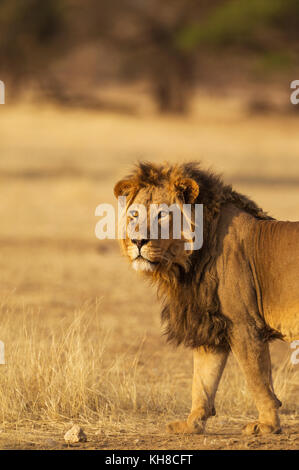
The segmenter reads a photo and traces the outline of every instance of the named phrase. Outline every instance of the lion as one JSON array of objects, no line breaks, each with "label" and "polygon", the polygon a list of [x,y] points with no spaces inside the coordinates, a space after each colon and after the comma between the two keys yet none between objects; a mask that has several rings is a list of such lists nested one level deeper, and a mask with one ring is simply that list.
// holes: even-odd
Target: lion
[{"label": "lion", "polygon": [[[278,409],[282,405],[273,390],[269,342],[277,338],[289,342],[299,338],[299,222],[278,221],[271,217],[247,197],[233,190],[232,186],[224,184],[220,176],[202,169],[198,162],[171,165],[143,162],[138,164],[130,175],[116,184],[114,189],[115,197],[126,196],[128,210],[133,204],[143,204],[148,212],[151,204],[180,204],[203,205],[203,243],[200,250],[184,249],[184,237],[177,239],[170,235],[168,239],[157,238],[151,239],[147,231],[147,236],[126,235],[121,241],[122,248],[134,269],[151,279],[157,284],[159,297],[164,305],[161,315],[168,341],[191,348],[194,356],[194,368],[191,411],[186,421],[178,421],[168,424],[168,431],[176,433],[204,433],[207,418],[216,414],[214,403],[216,392],[230,352],[234,355],[245,376],[248,388],[255,402],[258,412],[258,421],[250,422],[242,431],[247,434],[281,433]],[[127,220],[138,222],[138,210],[129,210]],[[172,214],[161,211],[158,215],[159,223],[166,217],[171,225]]]}]

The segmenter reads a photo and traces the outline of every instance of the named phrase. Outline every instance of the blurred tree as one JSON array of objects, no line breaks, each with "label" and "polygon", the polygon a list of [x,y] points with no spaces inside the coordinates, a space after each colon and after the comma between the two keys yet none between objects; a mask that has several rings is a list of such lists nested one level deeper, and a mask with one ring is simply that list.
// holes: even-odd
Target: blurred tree
[{"label": "blurred tree", "polygon": [[[194,21],[181,30],[177,38],[178,43],[181,48],[185,50],[191,50],[200,46],[210,47],[211,46],[220,50],[229,45],[236,45],[245,48],[250,48],[261,49],[270,47],[269,37],[273,41],[279,32],[280,33],[279,40],[288,39],[296,40],[298,46],[299,34],[299,0],[250,0],[250,2],[243,0],[228,0],[220,5],[213,11],[204,22],[198,22],[194,17]],[[274,41],[274,48],[278,42]]]},{"label": "blurred tree", "polygon": [[14,92],[34,77],[36,79],[47,74],[48,65],[60,54],[65,52],[66,39],[62,34],[65,30],[65,8],[66,4],[65,0],[43,0],[42,2],[38,0],[0,0],[0,39],[1,75],[6,80],[12,82],[14,88]]},{"label": "blurred tree", "polygon": [[[105,1],[89,0],[93,6],[89,10],[94,12],[94,22],[102,26],[95,28],[95,37],[115,47],[120,53],[123,63],[123,70],[127,77],[148,78],[151,85],[152,92],[161,112],[186,112],[191,97],[198,80],[197,69],[200,73],[200,54],[208,49],[215,57],[227,47],[232,46],[245,52],[249,50],[259,53],[269,52],[272,56],[279,43],[286,51],[290,43],[299,39],[299,0],[162,0],[110,0],[108,9]],[[105,16],[102,9],[96,6],[100,4],[105,6]],[[279,56],[282,57],[283,51],[279,50]]]},{"label": "blurred tree", "polygon": [[[216,58],[231,46],[245,52],[252,51],[272,54],[271,63],[278,60],[274,54],[279,44],[279,57],[283,57],[283,51],[299,45],[299,0],[108,0],[0,0],[0,70],[2,79],[13,81],[15,89],[31,80],[43,82],[59,100],[66,101],[66,93],[69,83],[60,83],[51,73],[53,64],[71,52],[89,44],[97,44],[101,51],[105,48],[107,57],[113,48],[118,62],[114,76],[118,80],[146,79],[160,111],[181,113],[186,112],[200,73],[201,55],[207,51]],[[85,74],[91,73],[86,69]]]},{"label": "blurred tree", "polygon": [[96,0],[90,0],[93,6],[91,10],[95,12],[94,25],[99,21],[101,27],[94,30],[99,39],[116,48],[123,58],[123,72],[126,77],[140,77],[149,79],[153,95],[161,112],[169,112],[182,113],[187,111],[190,98],[196,82],[195,77],[197,50],[183,48],[177,40],[179,33],[190,24],[194,18],[204,18],[209,12],[224,0],[187,0],[160,0],[110,0],[108,9],[105,5],[105,15],[106,23],[103,25],[103,10],[95,8],[100,2]]}]

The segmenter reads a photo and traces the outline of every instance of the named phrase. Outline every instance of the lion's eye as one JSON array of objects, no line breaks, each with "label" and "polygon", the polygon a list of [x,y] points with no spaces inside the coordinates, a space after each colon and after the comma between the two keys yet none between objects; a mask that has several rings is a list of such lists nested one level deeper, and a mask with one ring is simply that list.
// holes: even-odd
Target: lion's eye
[{"label": "lion's eye", "polygon": [[138,215],[138,211],[133,210],[129,212],[129,216],[132,218],[137,218],[139,214]]},{"label": "lion's eye", "polygon": [[166,217],[167,215],[168,217],[168,212],[166,211],[160,211],[158,214],[158,218],[159,220]]}]

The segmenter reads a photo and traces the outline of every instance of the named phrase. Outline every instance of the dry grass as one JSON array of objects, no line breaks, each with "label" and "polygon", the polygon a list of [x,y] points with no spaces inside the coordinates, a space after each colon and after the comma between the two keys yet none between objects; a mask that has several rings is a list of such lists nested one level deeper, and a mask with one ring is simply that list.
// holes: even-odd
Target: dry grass
[{"label": "dry grass", "polygon": [[108,418],[116,423],[127,414],[146,414],[150,412],[176,412],[178,408],[171,394],[172,388],[170,377],[165,374],[162,384],[152,381],[141,358],[144,340],[134,345],[134,352],[129,350],[116,354],[107,351],[113,347],[112,332],[102,328],[99,314],[100,304],[86,305],[69,315],[66,321],[60,322],[53,328],[40,314],[26,309],[19,314],[17,325],[11,308],[5,303],[1,309],[1,332],[4,343],[8,345],[6,350],[7,364],[1,372],[0,393],[1,424],[13,423],[20,425],[29,421],[57,422],[74,420],[85,423],[104,423]]},{"label": "dry grass", "polygon": [[[27,308],[18,314],[17,322],[8,299],[1,306],[1,335],[6,346],[7,365],[2,368],[0,386],[0,423],[4,425],[13,423],[19,426],[29,422],[68,422],[72,420],[83,423],[96,424],[114,421],[115,425],[130,417],[130,421],[152,413],[161,413],[169,417],[186,413],[188,409],[188,399],[191,376],[187,377],[185,368],[172,365],[173,369],[167,372],[162,362],[154,374],[143,360],[145,339],[132,345],[134,350],[110,354],[114,347],[113,331],[103,328],[100,313],[101,307],[100,303],[85,305],[55,325],[43,318],[40,312],[34,312]],[[254,409],[252,401],[248,394],[245,382],[236,363],[231,358],[223,379],[217,398],[217,410],[220,415],[245,419],[252,415]],[[299,374],[290,363],[288,356],[275,372],[275,389],[278,395],[285,403],[284,412],[297,414],[296,391],[299,385]],[[187,389],[176,394],[178,385],[187,384]],[[165,359],[169,364],[170,360],[167,354]]]},{"label": "dry grass", "polygon": [[[186,415],[190,404],[192,365],[191,353],[182,349],[176,350],[165,344],[159,325],[159,307],[152,289],[142,282],[121,258],[116,243],[96,241],[94,234],[95,220],[94,211],[99,202],[113,202],[112,186],[137,158],[145,158],[156,161],[203,158],[206,163],[223,172],[227,180],[233,180],[237,188],[250,195],[276,217],[293,220],[299,219],[299,171],[298,118],[285,116],[248,117],[242,112],[224,116],[225,103],[218,103],[218,114],[204,118],[204,111],[209,105],[203,101],[200,115],[185,119],[149,116],[133,117],[58,110],[47,106],[35,108],[26,105],[12,108],[1,107],[0,122],[0,174],[1,186],[0,215],[1,219],[0,240],[1,247],[0,270],[0,338],[5,344],[6,365],[0,365],[0,425],[4,428],[46,423],[59,425],[75,421],[117,432],[122,426],[142,434],[145,426],[162,432],[165,421]],[[241,374],[234,360],[230,359],[217,396],[218,415],[242,422],[253,415],[255,410]],[[289,416],[298,417],[299,368],[290,365],[290,348],[274,345],[273,357],[276,392],[285,405],[282,412]]]}]

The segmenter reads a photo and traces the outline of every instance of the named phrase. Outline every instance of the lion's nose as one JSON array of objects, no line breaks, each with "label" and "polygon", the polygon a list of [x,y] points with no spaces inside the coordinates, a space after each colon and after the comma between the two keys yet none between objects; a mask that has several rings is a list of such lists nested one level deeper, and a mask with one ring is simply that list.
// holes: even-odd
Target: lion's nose
[{"label": "lion's nose", "polygon": [[131,239],[132,243],[136,244],[139,250],[141,249],[143,245],[147,244],[150,241],[147,239],[141,239],[139,240],[135,239]]}]

